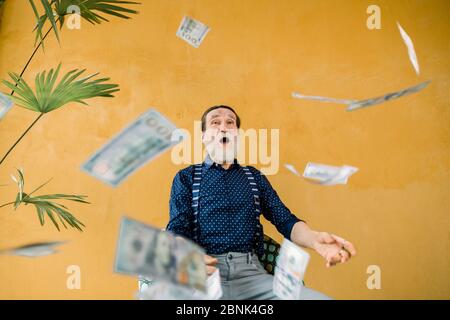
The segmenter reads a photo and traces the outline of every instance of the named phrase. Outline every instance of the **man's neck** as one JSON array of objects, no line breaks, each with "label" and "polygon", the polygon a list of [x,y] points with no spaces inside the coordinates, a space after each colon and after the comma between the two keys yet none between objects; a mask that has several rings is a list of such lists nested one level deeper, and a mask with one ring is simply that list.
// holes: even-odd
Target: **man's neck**
[{"label": "man's neck", "polygon": [[220,165],[225,169],[226,170],[227,170],[231,167],[232,163],[225,163]]}]

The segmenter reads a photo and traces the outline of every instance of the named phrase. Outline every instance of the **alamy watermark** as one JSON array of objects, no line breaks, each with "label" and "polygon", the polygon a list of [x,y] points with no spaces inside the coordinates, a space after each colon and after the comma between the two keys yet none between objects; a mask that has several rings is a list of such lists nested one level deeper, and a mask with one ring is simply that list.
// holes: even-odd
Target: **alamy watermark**
[{"label": "alamy watermark", "polygon": [[[241,129],[237,129],[237,154],[236,158],[240,164],[253,165],[258,164],[262,173],[266,175],[273,175],[277,173],[279,169],[279,160],[280,134],[279,129],[255,129],[251,128],[245,130]],[[177,165],[184,164],[201,163],[205,158],[207,151],[204,145],[204,141],[202,138],[201,121],[194,121],[193,136],[188,129],[181,128],[174,130],[171,137],[171,140],[179,143],[172,148],[171,155],[172,162]]]}]

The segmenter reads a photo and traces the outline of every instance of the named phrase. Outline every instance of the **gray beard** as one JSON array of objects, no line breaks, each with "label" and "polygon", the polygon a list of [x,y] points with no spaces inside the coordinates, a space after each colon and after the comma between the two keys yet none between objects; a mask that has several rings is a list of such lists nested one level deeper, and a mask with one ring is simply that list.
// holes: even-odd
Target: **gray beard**
[{"label": "gray beard", "polygon": [[237,153],[237,146],[235,145],[234,144],[226,148],[224,148],[220,145],[219,145],[215,143],[206,147],[208,153],[211,159],[218,164],[233,163]]}]

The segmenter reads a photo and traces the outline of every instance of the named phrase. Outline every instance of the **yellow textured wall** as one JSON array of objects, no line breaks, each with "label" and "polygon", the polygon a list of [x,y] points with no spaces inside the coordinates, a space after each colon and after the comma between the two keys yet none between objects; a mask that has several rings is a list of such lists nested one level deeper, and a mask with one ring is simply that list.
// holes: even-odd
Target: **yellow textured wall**
[{"label": "yellow textured wall", "polygon": [[[173,165],[167,152],[142,168],[116,190],[79,171],[80,165],[111,137],[152,105],[179,126],[192,130],[193,123],[207,106],[222,103],[234,106],[243,118],[243,128],[280,128],[280,164],[292,163],[301,171],[308,161],[338,165],[349,164],[361,169],[344,185],[326,187],[315,185],[296,177],[283,167],[270,180],[288,207],[316,229],[337,233],[353,241],[360,254],[348,264],[327,270],[320,256],[313,255],[306,277],[307,285],[339,299],[450,298],[450,235],[449,231],[450,187],[449,75],[450,1],[279,1],[247,0],[159,1],[141,0],[140,14],[129,20],[112,19],[109,23],[93,26],[83,20],[81,30],[62,29],[60,46],[51,34],[44,52],[39,50],[24,77],[31,82],[36,73],[63,63],[63,72],[79,67],[108,76],[122,89],[113,99],[92,99],[89,107],[72,104],[44,116],[0,168],[0,184],[10,182],[9,174],[17,167],[24,167],[28,190],[53,177],[41,193],[87,194],[92,205],[67,204],[87,226],[86,232],[56,231],[50,223],[41,228],[33,208],[23,207],[15,212],[9,207],[0,209],[0,249],[45,240],[70,240],[56,255],[32,259],[0,255],[0,298],[123,299],[131,299],[137,287],[135,279],[113,273],[113,262],[120,218],[122,213],[162,228],[167,223],[170,186],[175,173],[184,166]],[[34,16],[27,0],[7,0],[0,30],[0,78],[7,78],[7,71],[20,71],[33,49]],[[351,99],[368,98],[429,80],[433,82],[422,92],[370,108],[348,113],[345,106],[293,99],[291,92]],[[2,155],[38,114],[15,106],[0,122],[0,150]],[[197,50],[174,35],[184,14],[191,16],[212,27],[202,45]],[[420,76],[415,75],[396,25],[398,20],[413,40],[421,68]],[[381,7],[382,30],[368,30],[366,7],[375,3]],[[70,264],[81,267],[81,290],[68,290],[66,269]],[[381,266],[381,290],[369,290],[366,286],[368,265]],[[0,204],[14,200],[16,188],[13,184],[0,190]],[[273,227],[267,226],[266,231],[280,240]]]}]

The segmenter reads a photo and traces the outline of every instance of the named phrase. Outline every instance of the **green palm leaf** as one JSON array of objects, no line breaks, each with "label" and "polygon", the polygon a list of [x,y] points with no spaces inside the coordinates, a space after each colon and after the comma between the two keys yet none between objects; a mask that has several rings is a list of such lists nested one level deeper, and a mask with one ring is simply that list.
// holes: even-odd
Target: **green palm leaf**
[{"label": "green palm leaf", "polygon": [[141,3],[131,1],[109,0],[55,0],[55,5],[56,13],[61,17],[68,14],[67,10],[69,6],[74,5],[80,7],[80,16],[93,24],[98,24],[104,21],[110,21],[102,15],[110,15],[125,19],[131,18],[125,14],[136,14],[139,12],[122,6],[120,5],[136,5]]},{"label": "green palm leaf", "polygon": [[36,44],[38,39],[40,39],[43,49],[44,47],[42,32],[42,29],[46,19],[45,20],[46,15],[40,17],[37,9],[35,4],[33,0],[29,0],[29,1],[31,5],[37,22],[36,26],[34,30],[36,30],[35,42],[35,46]]},{"label": "green palm leaf", "polygon": [[18,169],[18,177],[12,176],[12,179],[19,185],[19,191],[14,202],[1,206],[2,207],[12,203],[15,210],[22,204],[26,205],[31,204],[35,206],[41,226],[45,224],[45,217],[47,216],[59,232],[60,228],[56,216],[63,227],[67,229],[67,225],[80,231],[84,231],[81,228],[86,226],[69,212],[67,207],[59,203],[54,202],[54,200],[63,200],[72,201],[89,204],[85,199],[88,196],[80,195],[52,194],[37,196],[30,196],[35,192],[47,184],[50,180],[46,182],[28,194],[23,191],[24,185],[24,177],[22,169]]},{"label": "green palm leaf", "polygon": [[45,23],[48,19],[59,43],[59,36],[56,24],[59,20],[60,28],[62,28],[66,16],[71,14],[68,10],[70,6],[77,6],[82,18],[93,24],[99,24],[103,21],[110,21],[105,16],[113,16],[125,19],[129,19],[129,14],[136,14],[139,12],[123,6],[124,5],[134,5],[141,4],[138,2],[131,1],[109,0],[41,0],[41,3],[46,13],[39,15],[34,0],[29,0],[36,18],[36,26],[34,30],[36,30],[35,45],[38,39],[42,40],[42,30]]},{"label": "green palm leaf", "polygon": [[111,84],[103,83],[111,79],[109,78],[103,78],[92,80],[98,73],[81,78],[78,77],[83,74],[85,70],[72,70],[63,76],[59,83],[54,87],[60,71],[61,64],[59,64],[56,70],[52,69],[46,75],[46,71],[37,74],[35,78],[35,93],[23,78],[16,73],[9,72],[12,82],[3,79],[3,84],[15,91],[15,95],[9,97],[18,105],[36,112],[45,113],[55,110],[70,102],[76,102],[88,105],[84,100],[95,97],[113,97],[112,93],[119,91],[118,84]]}]

